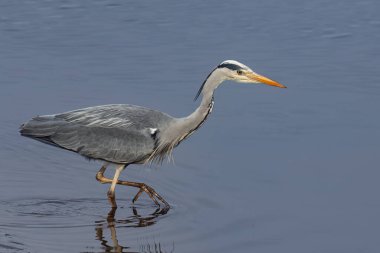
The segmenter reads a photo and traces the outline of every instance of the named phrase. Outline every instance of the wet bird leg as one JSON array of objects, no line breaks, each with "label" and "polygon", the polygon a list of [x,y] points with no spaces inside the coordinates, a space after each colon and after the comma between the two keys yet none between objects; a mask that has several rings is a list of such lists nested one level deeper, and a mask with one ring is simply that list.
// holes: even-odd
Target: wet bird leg
[{"label": "wet bird leg", "polygon": [[[140,189],[138,193],[135,196],[132,201],[133,203],[138,200],[138,199],[143,192],[146,192],[150,198],[154,201],[156,205],[160,205],[158,201],[159,199],[165,206],[169,206],[169,204],[151,187],[143,183],[133,182],[128,181],[120,180],[117,179],[119,177],[120,173],[125,167],[126,166],[122,165],[117,169],[122,168],[121,170],[118,174],[118,169],[115,173],[114,179],[112,180],[104,176],[104,173],[109,163],[105,163],[101,168],[96,175],[96,178],[101,184],[110,183],[112,184],[109,191],[108,192],[108,196],[113,207],[116,207],[115,199],[114,195],[115,196],[114,192],[116,184],[135,187]],[[113,188],[112,186],[115,179],[116,178],[115,184]],[[112,196],[113,193],[113,198]]]},{"label": "wet bird leg", "polygon": [[119,165],[116,169],[114,176],[114,177],[111,182],[111,185],[107,193],[108,198],[112,206],[116,208],[117,207],[115,199],[115,189],[116,185],[119,180],[118,179],[122,171],[125,169],[126,165],[124,163],[123,165]]}]

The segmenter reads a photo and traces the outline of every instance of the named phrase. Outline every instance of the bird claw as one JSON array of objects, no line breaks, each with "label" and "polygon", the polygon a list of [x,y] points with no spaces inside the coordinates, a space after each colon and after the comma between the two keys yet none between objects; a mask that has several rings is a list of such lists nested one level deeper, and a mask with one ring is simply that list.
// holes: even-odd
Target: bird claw
[{"label": "bird claw", "polygon": [[146,192],[150,198],[154,201],[156,205],[160,206],[159,200],[167,207],[169,207],[169,205],[155,190],[151,187],[143,183],[140,185],[140,189],[139,191],[135,196],[132,201],[134,203],[135,203],[143,192]]}]

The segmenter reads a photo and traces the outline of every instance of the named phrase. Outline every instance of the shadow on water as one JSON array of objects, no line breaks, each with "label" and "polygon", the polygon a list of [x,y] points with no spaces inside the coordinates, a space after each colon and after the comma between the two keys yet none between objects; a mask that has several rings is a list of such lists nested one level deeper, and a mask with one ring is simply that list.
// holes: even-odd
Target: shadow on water
[{"label": "shadow on water", "polygon": [[[133,206],[132,209],[133,213],[134,214],[125,219],[115,219],[117,208],[111,208],[108,214],[107,219],[101,220],[94,222],[97,224],[95,229],[96,233],[96,239],[100,241],[104,252],[112,252],[119,253],[126,252],[152,252],[157,253],[170,252],[174,252],[174,244],[170,251],[164,250],[160,242],[148,243],[149,242],[140,243],[138,251],[131,249],[131,247],[125,246],[120,245],[117,236],[117,232],[118,228],[123,227],[145,227],[154,225],[159,217],[165,215],[169,211],[169,207],[157,208],[153,213],[146,215],[140,215],[137,207]],[[104,230],[107,229],[110,231],[110,237],[108,240],[104,235]]]},{"label": "shadow on water", "polygon": [[[4,228],[10,231],[8,240],[0,241],[0,250],[13,250],[21,253],[32,245],[17,242],[18,235],[20,231],[24,234],[27,230],[42,229],[49,231],[52,235],[54,230],[62,231],[67,229],[71,232],[71,229],[80,230],[82,227],[85,231],[92,232],[86,228],[95,227],[95,242],[99,242],[98,246],[88,247],[84,252],[113,252],[117,253],[126,252],[174,252],[174,243],[169,247],[156,240],[147,239],[134,241],[136,238],[129,238],[133,231],[130,230],[152,226],[156,224],[162,218],[169,213],[170,207],[155,207],[152,211],[152,206],[150,202],[140,204],[126,207],[116,208],[111,208],[106,215],[105,212],[104,199],[84,199],[68,199],[64,200],[40,199],[35,199],[8,201],[1,201],[1,205],[7,207],[4,213],[0,213],[1,217],[14,221],[10,223],[0,222],[0,230]],[[118,232],[122,234],[121,240],[117,237]],[[132,242],[127,246],[128,237]],[[132,211],[130,215],[125,216],[128,211]],[[122,217],[116,217],[117,212]],[[42,238],[43,242],[48,238]]]}]

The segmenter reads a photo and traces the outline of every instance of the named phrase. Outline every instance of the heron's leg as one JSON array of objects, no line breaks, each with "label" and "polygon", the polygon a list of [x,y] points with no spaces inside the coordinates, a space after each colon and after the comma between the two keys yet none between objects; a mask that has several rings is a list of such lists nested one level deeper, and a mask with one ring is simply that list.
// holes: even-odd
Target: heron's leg
[{"label": "heron's leg", "polygon": [[118,179],[120,175],[121,172],[125,169],[126,165],[124,164],[120,165],[119,165],[116,169],[114,177],[112,180],[111,185],[109,189],[107,194],[110,202],[112,206],[113,207],[117,207],[115,199],[115,189],[116,185],[119,180]]},{"label": "heron's leg", "polygon": [[[138,199],[143,192],[146,192],[153,201],[158,205],[159,205],[157,199],[159,200],[167,206],[169,206],[169,204],[165,201],[163,197],[162,197],[151,187],[143,183],[133,182],[121,180],[117,180],[116,184],[135,187],[140,189],[133,199],[133,203],[138,200]],[[103,184],[107,183],[111,183],[114,181],[104,176],[104,173],[109,163],[105,163],[101,168],[96,175],[96,179],[101,183]],[[111,204],[113,203],[111,199],[110,198]],[[115,175],[116,177],[116,172]]]},{"label": "heron's leg", "polygon": [[98,172],[97,172],[96,176],[96,180],[103,184],[107,183],[111,183],[112,181],[111,179],[104,177],[104,173],[106,169],[109,164],[108,162],[105,162]]}]

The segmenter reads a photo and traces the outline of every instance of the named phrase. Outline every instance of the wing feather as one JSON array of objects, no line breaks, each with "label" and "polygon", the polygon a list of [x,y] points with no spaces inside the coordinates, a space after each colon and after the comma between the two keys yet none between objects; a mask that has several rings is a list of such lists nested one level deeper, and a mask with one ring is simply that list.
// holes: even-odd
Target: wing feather
[{"label": "wing feather", "polygon": [[[21,134],[44,142],[53,145],[76,152],[86,157],[94,159],[100,159],[117,163],[142,163],[146,161],[154,151],[156,147],[156,131],[160,131],[161,127],[165,127],[173,118],[166,114],[157,111],[142,107],[130,105],[106,105],[81,109],[60,114],[40,116],[34,118],[21,126]],[[154,133],[152,135],[152,129],[156,129]]]},{"label": "wing feather", "polygon": [[117,128],[133,127],[137,129],[149,128],[149,127],[153,128],[172,119],[172,117],[164,113],[154,110],[139,106],[124,104],[114,104],[112,105],[106,105],[90,107],[72,111],[60,114],[54,115],[57,119],[62,119],[66,121],[86,126],[96,126]]},{"label": "wing feather", "polygon": [[140,161],[142,161],[152,153],[155,147],[155,141],[151,137],[148,132],[144,132],[126,129],[114,128],[92,127],[73,125],[62,127],[57,132],[49,137],[52,141],[61,147],[71,150],[89,158],[106,160],[111,162],[120,163],[134,163]]}]

